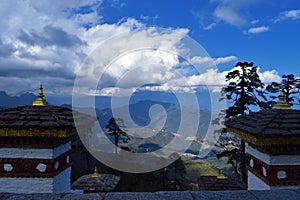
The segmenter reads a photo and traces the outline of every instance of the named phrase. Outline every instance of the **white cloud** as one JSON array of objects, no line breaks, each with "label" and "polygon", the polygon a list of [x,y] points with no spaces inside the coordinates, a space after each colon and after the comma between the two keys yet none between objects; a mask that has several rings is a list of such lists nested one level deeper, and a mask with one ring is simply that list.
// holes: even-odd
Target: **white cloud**
[{"label": "white cloud", "polygon": [[[216,69],[208,69],[205,73],[198,75],[194,75],[189,77],[188,80],[188,84],[193,86],[206,85],[210,86],[215,86],[217,87],[226,85],[225,76],[230,72],[234,70],[234,69],[227,71],[218,72],[218,70]],[[258,74],[262,82],[267,83],[275,81],[276,82],[280,82],[281,80],[280,76],[276,70],[266,71],[261,72],[259,67],[258,70]],[[179,81],[177,81],[177,83],[182,83]]]},{"label": "white cloud", "polygon": [[249,29],[250,30],[244,31],[244,34],[257,34],[265,32],[268,32],[269,31],[269,27],[267,26],[262,26],[258,27],[254,27]]},{"label": "white cloud", "polygon": [[246,20],[235,10],[233,8],[220,6],[214,11],[214,15],[218,18],[232,25],[236,26],[240,26],[245,24],[246,22]]},{"label": "white cloud", "polygon": [[212,23],[207,26],[203,27],[203,30],[210,30],[216,26],[218,24],[214,23]]},{"label": "white cloud", "polygon": [[214,11],[214,16],[218,19],[230,24],[238,27],[243,26],[249,23],[246,15],[244,15],[244,11],[250,9],[250,7],[258,4],[262,1],[256,0],[251,1],[247,0],[241,0],[237,1],[227,0],[222,0],[214,1],[216,0],[211,0],[211,2],[216,3],[217,1],[217,5]]},{"label": "white cloud", "polygon": [[240,0],[236,1],[230,0],[210,0],[211,4],[216,6],[215,7],[213,11],[214,21],[216,22],[221,21],[225,22],[234,26],[241,27],[248,25],[252,23],[258,23],[258,20],[254,20],[250,21],[250,19],[249,10],[263,2],[264,1],[258,0],[251,0],[253,1],[245,0]]},{"label": "white cloud", "polygon": [[186,137],[185,140],[188,141],[197,141],[197,137],[195,136],[188,136],[190,137]]},{"label": "white cloud", "polygon": [[276,70],[275,70],[260,72],[260,69],[258,69],[258,73],[260,78],[262,82],[266,83],[275,82],[280,82],[281,80],[281,78]]},{"label": "white cloud", "polygon": [[[215,65],[229,63],[238,59],[234,56],[211,58],[206,53],[193,55],[190,49],[183,44],[182,40],[188,33],[189,29],[162,29],[158,27],[149,27],[135,19],[129,18],[113,24],[99,23],[102,18],[96,13],[97,7],[102,4],[93,0],[83,2],[78,0],[71,7],[62,1],[51,2],[47,1],[20,1],[13,5],[4,1],[0,1],[0,17],[7,19],[0,21],[1,28],[0,33],[0,73],[1,79],[0,88],[6,90],[10,93],[27,91],[36,92],[39,82],[42,82],[48,94],[71,94],[75,75],[83,79],[78,91],[91,95],[103,95],[108,96],[113,95],[126,96],[139,89],[145,89],[155,91],[175,91],[187,93],[193,93],[200,85],[210,85],[219,87],[225,83],[225,72],[218,72]],[[276,79],[276,71],[261,73],[263,80]],[[91,88],[91,84],[99,81],[99,75],[104,71],[98,90]],[[80,67],[88,54],[91,59],[86,61],[84,71],[80,71]],[[90,12],[83,14],[79,11],[82,6],[90,8]],[[189,63],[181,60],[179,55],[184,55]],[[231,23],[236,24],[235,19],[228,19]],[[190,64],[200,68],[198,72]],[[145,84],[155,84],[145,86]]]},{"label": "white cloud", "polygon": [[[47,93],[66,94],[67,87],[70,95],[70,89],[75,76],[74,69],[79,66],[86,54],[84,50],[85,43],[81,38],[82,33],[86,30],[84,26],[89,26],[98,22],[101,18],[97,13],[97,8],[101,5],[101,1],[89,0],[85,1],[73,0],[72,3],[58,0],[50,1],[43,0],[39,1],[30,0],[26,1],[18,0],[13,2],[5,1],[0,1],[0,17],[7,20],[0,20],[1,31],[0,29],[0,45],[5,47],[5,56],[1,56],[4,50],[0,48],[0,74],[1,78],[0,89],[7,90],[10,94],[22,92],[36,92],[40,81],[48,89]],[[84,14],[79,11],[83,7],[90,10]]]},{"label": "white cloud", "polygon": [[259,20],[252,20],[251,23],[253,25],[257,24],[258,22],[259,24]]},{"label": "white cloud", "polygon": [[300,19],[300,10],[292,10],[284,12],[284,16],[287,18],[294,20]]},{"label": "white cloud", "polygon": [[221,64],[232,62],[237,60],[237,57],[235,56],[229,56],[225,57],[221,57],[214,59],[214,61],[216,65]]},{"label": "white cloud", "polygon": [[190,63],[197,66],[203,66],[201,67],[207,66],[211,66],[220,64],[229,63],[237,60],[237,57],[235,56],[220,57],[216,58],[212,58],[207,56],[205,57],[204,57],[195,56],[188,60],[189,64]]},{"label": "white cloud", "polygon": [[[204,73],[191,75],[192,76],[176,76],[176,73],[169,72],[171,78],[168,80],[164,80],[160,73],[157,73],[158,77],[155,77],[156,73],[155,72],[157,69],[152,72],[147,71],[147,73],[143,72],[138,73],[134,72],[132,77],[130,76],[121,80],[115,87],[109,87],[103,88],[97,93],[106,96],[112,96],[110,95],[119,96],[129,96],[139,88],[145,80],[145,75],[146,77],[149,73],[153,74],[148,76],[151,76],[156,82],[160,82],[162,85],[154,86],[145,86],[139,89],[145,90],[156,91],[169,91],[185,93],[194,93],[198,89],[204,86],[210,88],[212,92],[220,92],[221,88],[226,84],[225,77],[229,72],[234,70],[218,72],[218,69],[207,69]],[[276,70],[266,71],[261,72],[259,67],[258,70],[258,74],[263,83],[268,83],[274,81],[279,83],[281,79]],[[137,76],[135,75],[140,74]]]},{"label": "white cloud", "polygon": [[200,75],[194,75],[190,77],[189,78],[188,80],[190,85],[196,86],[201,85],[217,86],[224,85],[225,83],[225,73],[227,72],[220,73],[216,70],[218,69],[208,69],[206,72]]},{"label": "white cloud", "polygon": [[275,23],[286,20],[299,20],[300,18],[300,10],[290,10],[288,11],[282,12],[279,17],[275,20]]}]

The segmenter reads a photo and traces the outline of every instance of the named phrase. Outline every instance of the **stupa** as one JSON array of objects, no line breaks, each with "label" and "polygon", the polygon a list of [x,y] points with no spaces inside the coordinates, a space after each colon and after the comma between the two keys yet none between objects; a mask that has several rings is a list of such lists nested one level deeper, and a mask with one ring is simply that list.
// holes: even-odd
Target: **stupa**
[{"label": "stupa", "polygon": [[263,110],[229,120],[225,124],[229,132],[231,132],[243,139],[246,143],[247,166],[248,174],[248,190],[261,190],[276,189],[299,188],[300,184],[300,110],[293,110],[289,104],[285,100],[284,91],[280,95],[280,101],[270,110]]},{"label": "stupa", "polygon": [[[0,110],[0,192],[21,193],[61,193],[70,192],[71,188],[70,178],[71,174],[71,167],[72,163],[70,159],[71,151],[71,142],[78,137],[74,123],[74,118],[75,112],[67,108],[49,105],[44,98],[43,88],[41,84],[37,100],[30,105],[4,109]],[[86,123],[87,117],[83,114],[77,113],[77,117],[82,117]],[[93,120],[88,123],[95,123]]]}]

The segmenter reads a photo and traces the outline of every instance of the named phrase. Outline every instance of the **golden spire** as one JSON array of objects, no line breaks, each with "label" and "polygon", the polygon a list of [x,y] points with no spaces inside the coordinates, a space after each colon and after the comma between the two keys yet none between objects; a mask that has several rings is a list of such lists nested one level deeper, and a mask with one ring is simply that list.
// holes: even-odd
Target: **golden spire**
[{"label": "golden spire", "polygon": [[216,177],[219,179],[227,179],[227,178],[224,174],[222,169],[219,170],[219,175]]},{"label": "golden spire", "polygon": [[31,104],[34,106],[43,106],[48,105],[48,103],[44,98],[44,96],[42,84],[40,84],[40,90],[39,88],[38,98]]},{"label": "golden spire", "polygon": [[282,90],[280,95],[279,96],[279,102],[274,105],[274,109],[287,109],[287,110],[291,109],[291,105],[285,101],[285,94],[284,90]]},{"label": "golden spire", "polygon": [[92,178],[98,178],[100,176],[97,170],[97,167],[95,165],[93,176],[92,174]]}]

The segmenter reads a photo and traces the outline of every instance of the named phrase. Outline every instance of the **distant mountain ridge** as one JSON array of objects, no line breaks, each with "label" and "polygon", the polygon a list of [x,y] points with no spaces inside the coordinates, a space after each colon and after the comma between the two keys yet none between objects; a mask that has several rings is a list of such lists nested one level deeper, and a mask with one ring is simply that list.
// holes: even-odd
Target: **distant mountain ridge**
[{"label": "distant mountain ridge", "polygon": [[[132,138],[133,141],[130,147],[135,151],[139,152],[153,151],[162,147],[169,143],[174,137],[177,133],[181,120],[181,112],[182,108],[177,102],[171,103],[149,100],[142,100],[137,102],[133,102],[127,106],[123,106],[115,109],[115,111],[122,113],[129,109],[130,117],[136,125],[141,126],[147,126],[152,120],[156,123],[162,120],[161,113],[154,114],[153,119],[150,118],[149,113],[151,107],[158,104],[164,109],[167,115],[165,124],[162,131],[155,136],[143,139],[136,138]],[[5,91],[0,91],[0,108],[6,108],[26,105],[30,105],[36,100],[37,96],[31,93],[25,93],[18,96],[12,96],[8,95]],[[198,131],[195,133],[196,139],[192,144],[187,152],[197,154],[201,145],[200,141],[207,129],[209,123],[210,117],[210,112],[205,110],[200,110],[188,108],[184,107],[190,112],[200,112],[201,118]],[[113,115],[111,108],[101,109],[104,105],[98,106],[101,107],[97,109],[97,101],[96,103],[96,114],[99,119],[99,123],[102,128],[105,128],[109,120]],[[68,104],[63,104],[60,106],[66,107],[72,109],[72,105]],[[110,99],[104,99],[107,101]],[[192,121],[188,123],[192,123]]]},{"label": "distant mountain ridge", "polygon": [[10,96],[4,91],[0,91],[0,108],[6,108],[20,106],[27,105],[31,105],[33,101],[35,101],[37,97],[37,96],[32,93],[24,93],[18,96]]},{"label": "distant mountain ridge", "polygon": [[[163,107],[166,113],[166,120],[163,129],[154,136],[148,137],[143,139],[139,138],[132,137],[128,145],[133,151],[138,152],[143,152],[154,151],[164,146],[170,142],[175,136],[178,136],[177,131],[182,120],[181,117],[182,108],[178,104],[161,102],[148,100],[145,100],[115,109],[114,113],[122,113],[127,111],[125,110],[129,110],[130,117],[136,125],[142,126],[147,126],[151,121],[151,120],[155,123],[159,122],[162,120],[161,116],[162,112],[154,114],[152,120],[149,115],[149,111],[151,107],[158,104]],[[188,140],[194,140],[189,148],[187,152],[195,154],[198,154],[200,149],[202,145],[201,141],[205,134],[210,123],[210,119],[211,115],[210,111],[193,109],[189,108],[184,108],[188,112],[193,113],[200,112],[201,117],[200,122],[198,128],[194,134],[196,138]],[[103,128],[105,128],[110,118],[113,117],[112,109],[108,108],[106,109],[96,109],[96,114],[99,119],[99,125]],[[135,131],[130,127],[125,127],[132,135]],[[185,123],[186,122],[192,125],[194,122],[188,119],[185,119]],[[67,104],[63,106],[69,107]],[[118,116],[114,116],[114,117],[118,118]]]}]

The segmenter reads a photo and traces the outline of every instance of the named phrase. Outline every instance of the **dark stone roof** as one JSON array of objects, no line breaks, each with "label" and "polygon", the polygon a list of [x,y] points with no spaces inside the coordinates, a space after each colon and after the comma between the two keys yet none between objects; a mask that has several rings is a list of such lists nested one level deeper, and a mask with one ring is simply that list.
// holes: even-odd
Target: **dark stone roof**
[{"label": "dark stone roof", "polygon": [[248,133],[257,136],[268,136],[275,135],[273,136],[296,135],[300,135],[300,110],[277,110],[264,110],[240,117],[235,118],[226,122],[225,124],[227,127],[231,127]]},{"label": "dark stone roof", "polygon": [[119,182],[120,178],[121,177],[110,174],[100,174],[99,177],[95,178],[96,177],[92,177],[92,174],[88,174],[83,176],[78,179],[73,183],[71,188],[74,190],[94,191],[100,191],[104,192],[113,191]]},{"label": "dark stone roof", "polygon": [[239,179],[235,177],[228,177],[224,179],[220,179],[216,177],[218,176],[201,176],[203,177],[199,177],[197,181],[198,183],[199,190],[246,190],[247,188],[246,184],[244,183]]},{"label": "dark stone roof", "polygon": [[18,107],[10,108],[0,110],[0,128],[7,127],[21,128],[30,127],[75,127],[74,122],[72,110],[63,107],[53,106],[22,106]]},{"label": "dark stone roof", "polygon": [[[0,137],[52,137],[63,138],[70,137],[76,135],[76,130],[81,129],[81,130],[88,129],[97,121],[97,118],[90,115],[74,111],[68,108],[56,106],[50,106],[23,106],[11,108],[4,109],[0,110]],[[76,127],[75,124],[75,120],[76,118]]]},{"label": "dark stone roof", "polygon": [[[235,133],[247,141],[252,140],[252,144],[254,139],[257,140],[261,139],[266,138],[274,140],[274,139],[279,140],[291,138],[290,139],[300,138],[300,110],[287,110],[273,109],[271,110],[263,110],[258,112],[254,112],[249,114],[226,121],[225,124],[229,130]],[[282,140],[281,143],[285,143]],[[286,144],[290,144],[288,141]],[[295,141],[291,143],[295,143]]]}]

